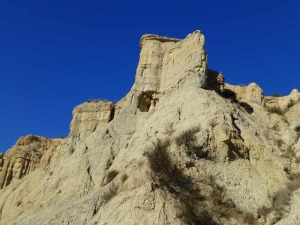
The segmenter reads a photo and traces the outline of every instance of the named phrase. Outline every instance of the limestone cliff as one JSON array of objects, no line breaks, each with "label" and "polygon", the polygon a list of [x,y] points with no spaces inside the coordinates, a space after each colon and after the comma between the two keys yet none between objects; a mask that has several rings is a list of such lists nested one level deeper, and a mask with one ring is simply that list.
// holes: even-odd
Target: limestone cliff
[{"label": "limestone cliff", "polygon": [[[207,54],[204,48],[204,37],[199,30],[182,40],[151,35],[144,35],[140,42],[141,52],[134,83],[129,93],[119,102],[113,103],[106,101],[87,101],[74,109],[69,135],[66,139],[54,140],[31,136],[24,146],[20,140],[2,159],[2,170],[0,174],[3,188],[0,192],[0,224],[157,224],[272,224],[284,225],[300,223],[300,168],[299,164],[300,156],[300,94],[296,89],[287,97],[265,97],[260,87],[253,83],[246,86],[235,86],[224,83],[225,79],[222,73],[207,68]],[[26,149],[27,159],[33,162],[30,167],[27,161],[12,167],[11,158],[18,158],[17,149]],[[6,179],[8,167],[16,179]]]}]

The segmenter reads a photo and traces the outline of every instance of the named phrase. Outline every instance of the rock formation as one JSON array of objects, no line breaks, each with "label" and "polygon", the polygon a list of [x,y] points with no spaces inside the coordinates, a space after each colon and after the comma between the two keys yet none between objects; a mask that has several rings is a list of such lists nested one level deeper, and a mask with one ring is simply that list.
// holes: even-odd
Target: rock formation
[{"label": "rock formation", "polygon": [[[6,187],[14,179],[19,179],[33,171],[39,167],[47,167],[51,160],[51,155],[53,151],[60,142],[60,139],[52,139],[52,140],[42,137],[31,135],[27,135],[29,136],[19,138],[15,146],[8,150],[5,155],[0,155],[0,188]],[[51,152],[51,154],[45,154],[47,151]]]},{"label": "rock formation", "polygon": [[0,224],[127,224],[271,224],[284,225],[300,223],[300,140],[300,94],[296,89],[287,97],[265,97],[262,90],[254,83],[244,86],[235,86],[224,83],[225,79],[222,73],[207,68],[207,54],[204,48],[204,37],[199,30],[182,40],[151,35],[144,35],[140,42],[141,51],[135,81],[129,93],[119,102],[113,103],[106,101],[89,101],[78,106],[74,110],[68,138],[54,140],[33,136],[22,137],[1,159],[0,183],[3,188],[0,192]]}]

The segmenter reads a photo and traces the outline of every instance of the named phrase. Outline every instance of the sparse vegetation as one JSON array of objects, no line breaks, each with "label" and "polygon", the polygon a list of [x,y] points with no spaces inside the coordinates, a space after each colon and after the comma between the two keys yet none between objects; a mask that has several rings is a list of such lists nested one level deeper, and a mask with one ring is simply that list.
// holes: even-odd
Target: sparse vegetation
[{"label": "sparse vegetation", "polygon": [[291,98],[287,105],[287,109],[292,108],[290,107],[294,106],[295,103],[294,102]]},{"label": "sparse vegetation", "polygon": [[181,116],[182,108],[178,108],[177,111],[179,121],[180,119],[181,121]]},{"label": "sparse vegetation", "polygon": [[213,118],[213,119],[209,121],[209,126],[212,128],[216,127],[217,123],[217,122],[216,118]]},{"label": "sparse vegetation", "polygon": [[276,145],[280,148],[283,146],[284,142],[282,139],[276,139],[275,141]]},{"label": "sparse vegetation", "polygon": [[[203,178],[202,180],[195,183],[187,176],[185,174],[182,168],[176,165],[176,162],[172,161],[170,154],[170,142],[157,140],[153,145],[153,149],[146,155],[148,159],[151,171],[153,172],[152,177],[154,184],[154,188],[159,188],[164,191],[169,192],[178,199],[177,211],[181,220],[188,224],[220,225],[223,220],[230,221],[230,218],[239,218],[246,224],[255,224],[255,220],[253,216],[248,213],[246,214],[242,213],[235,205],[231,199],[227,197],[225,189],[218,185],[212,177]],[[177,144],[184,144],[192,142],[194,139],[193,135],[197,129],[193,127],[193,131],[185,132],[185,134],[176,138]]]},{"label": "sparse vegetation", "polygon": [[243,224],[247,224],[252,225],[256,224],[256,220],[254,216],[252,216],[254,215],[248,212],[245,212],[243,215]]},{"label": "sparse vegetation", "polygon": [[178,146],[185,145],[188,147],[191,146],[196,139],[196,138],[195,134],[200,131],[200,126],[196,127],[196,126],[191,128],[187,130],[186,130],[180,134],[180,135],[175,138],[175,141]]},{"label": "sparse vegetation", "polygon": [[105,99],[89,99],[85,102],[89,103],[93,102],[96,103],[101,101],[106,102],[111,102],[109,100]]},{"label": "sparse vegetation", "polygon": [[274,113],[279,115],[283,115],[284,112],[282,111],[280,107],[276,106],[272,106],[274,107],[268,108],[267,109],[270,113]]},{"label": "sparse vegetation", "polygon": [[157,180],[160,186],[161,185],[167,185],[171,183],[176,186],[177,186],[177,181],[181,179],[182,175],[180,170],[178,170],[178,168],[172,164],[171,158],[169,154],[168,149],[170,145],[170,141],[165,141],[157,140],[154,144],[153,142],[154,147],[152,151],[148,153],[147,154],[147,155],[151,170],[153,171],[154,175],[153,179]]},{"label": "sparse vegetation", "polygon": [[269,107],[266,109],[271,113],[275,113],[279,115],[284,115],[289,109],[290,108],[295,104],[293,100],[290,100],[287,104],[285,108],[283,109],[282,109],[278,106],[280,105]]},{"label": "sparse vegetation", "polygon": [[286,149],[285,148],[284,157],[291,159],[292,158],[296,158],[295,151],[294,153],[293,146],[292,145],[288,145]]},{"label": "sparse vegetation", "polygon": [[277,124],[275,124],[272,128],[273,130],[278,131],[280,130],[280,126]]},{"label": "sparse vegetation", "polygon": [[299,188],[300,188],[300,176],[297,174],[291,174],[289,177],[289,184],[284,188],[280,190],[274,195],[273,200],[272,209],[276,212],[276,216],[279,218],[281,218],[286,211],[286,209],[289,205],[291,200],[291,196],[293,192]]},{"label": "sparse vegetation", "polygon": [[180,201],[185,204],[181,210],[185,213],[184,216],[186,222],[190,222],[192,218],[194,218],[193,222],[206,225],[216,225],[221,224],[225,220],[230,221],[231,218],[241,218],[241,221],[243,221],[243,224],[256,224],[254,216],[250,213],[242,213],[235,205],[231,198],[227,197],[225,189],[217,184],[213,178],[210,177],[203,181],[202,182],[202,188],[210,190],[208,195],[204,196],[200,194],[201,190],[196,193],[190,193],[192,192],[185,193],[180,196]]},{"label": "sparse vegetation", "polygon": [[94,103],[99,102],[102,100],[98,99],[89,99],[85,102],[91,103],[92,102],[96,102]]},{"label": "sparse vegetation", "polygon": [[208,157],[208,152],[204,150],[203,146],[199,146],[196,141],[196,135],[200,130],[201,129],[200,126],[195,126],[183,132],[175,138],[175,142],[177,145],[178,146],[182,146],[182,145],[186,146],[186,153],[188,156],[192,156],[195,155],[199,158],[204,158]]},{"label": "sparse vegetation", "polygon": [[294,191],[298,190],[300,187],[300,175],[298,174],[290,174],[289,177],[289,182],[286,186],[275,193],[272,200],[272,207],[270,208],[264,207],[260,209],[259,210],[259,214],[266,220],[267,216],[273,211],[278,222],[288,210],[288,206],[290,205],[291,197]]},{"label": "sparse vegetation", "polygon": [[271,96],[276,97],[281,97],[283,96],[279,93],[275,93]]}]

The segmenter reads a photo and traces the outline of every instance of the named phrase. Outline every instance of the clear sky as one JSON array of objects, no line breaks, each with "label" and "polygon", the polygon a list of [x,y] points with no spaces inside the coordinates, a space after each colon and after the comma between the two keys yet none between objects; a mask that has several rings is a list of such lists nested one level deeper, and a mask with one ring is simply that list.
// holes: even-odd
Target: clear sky
[{"label": "clear sky", "polygon": [[34,134],[50,137],[68,136],[73,107],[89,99],[99,99],[118,100],[128,92],[133,83],[139,55],[139,40],[142,34],[151,33],[173,37],[182,38],[195,30],[201,30],[206,38],[206,47],[209,58],[209,67],[223,72],[227,82],[233,84],[247,84],[254,81],[263,88],[266,95],[270,95],[276,92],[286,95],[294,88],[299,88],[300,62],[300,1],[256,0],[249,1],[241,0],[214,1],[210,0],[202,1],[155,0],[149,1],[116,1],[36,0],[0,0],[0,116],[1,120],[0,133],[0,151],[4,152],[15,143],[19,136]]}]

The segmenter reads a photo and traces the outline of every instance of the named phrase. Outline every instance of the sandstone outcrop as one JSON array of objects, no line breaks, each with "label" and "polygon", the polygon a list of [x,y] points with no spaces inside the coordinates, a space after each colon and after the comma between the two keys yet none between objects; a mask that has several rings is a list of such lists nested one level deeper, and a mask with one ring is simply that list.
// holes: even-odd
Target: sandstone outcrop
[{"label": "sandstone outcrop", "polygon": [[[78,106],[74,110],[68,138],[59,140],[41,139],[37,156],[33,153],[29,154],[33,162],[36,158],[35,170],[10,181],[0,192],[0,224],[112,224],[229,224],[263,224],[292,225],[300,223],[300,176],[299,157],[300,159],[299,124],[300,113],[299,93],[295,89],[289,97],[265,97],[260,87],[253,83],[246,86],[236,86],[225,84],[224,74],[207,68],[207,54],[204,48],[204,37],[199,30],[182,40],[151,35],[144,35],[140,40],[141,51],[134,84],[128,94],[120,102],[113,103],[106,101],[89,101]],[[274,109],[274,105],[281,110]]]},{"label": "sandstone outcrop", "polygon": [[158,93],[166,92],[179,86],[182,81],[189,79],[191,83],[193,83],[201,87],[205,86],[206,80],[207,59],[207,55],[204,49],[204,37],[198,30],[183,40],[162,37],[155,35],[145,35],[141,38],[140,45],[141,49],[140,58],[137,70],[134,84],[132,89],[144,92],[151,91]]},{"label": "sandstone outcrop", "polygon": [[234,92],[236,96],[236,99],[241,102],[252,103],[258,104],[261,105],[263,104],[264,98],[263,90],[256,84],[254,83],[252,83],[246,86],[242,85],[240,85],[236,86],[228,84],[226,84],[225,88]]},{"label": "sandstone outcrop", "polygon": [[103,124],[107,123],[113,119],[114,115],[113,109],[113,105],[110,101],[95,100],[91,100],[80,105],[76,107],[73,111],[73,119],[70,126],[70,135],[72,138],[80,140],[81,138],[85,138],[95,131],[97,127]]},{"label": "sandstone outcrop", "polygon": [[[287,96],[279,96],[281,97],[274,96],[270,96],[265,98],[266,107],[270,109],[271,110],[276,110],[284,112],[289,111],[289,107],[290,108],[300,102],[300,93],[298,92],[299,91],[295,89]],[[293,117],[295,116],[290,114],[292,113],[289,113],[288,118]],[[296,113],[295,112],[296,116],[298,115],[297,111]]]},{"label": "sandstone outcrop", "polygon": [[52,152],[60,142],[59,139],[53,140],[48,139],[40,136],[29,135],[24,137],[19,138],[15,146],[8,150],[5,154],[0,156],[0,188],[6,187],[14,179],[19,179],[33,171],[38,167],[47,167],[50,162],[51,157],[43,157],[44,153],[48,151]]}]

